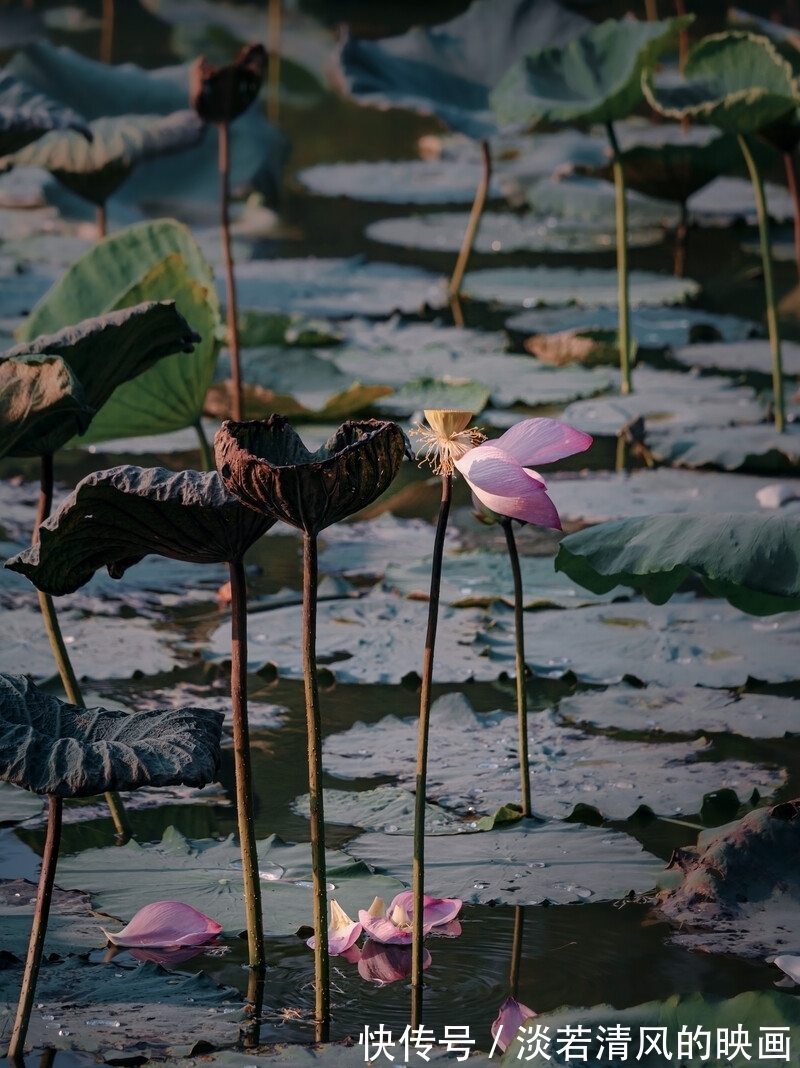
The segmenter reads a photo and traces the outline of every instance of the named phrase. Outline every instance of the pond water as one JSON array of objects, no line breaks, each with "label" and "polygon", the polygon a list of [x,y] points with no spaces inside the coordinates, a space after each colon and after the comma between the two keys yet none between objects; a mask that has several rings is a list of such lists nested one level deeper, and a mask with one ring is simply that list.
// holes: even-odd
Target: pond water
[{"label": "pond water", "polygon": [[[800,794],[800,746],[795,708],[800,692],[795,614],[738,622],[733,609],[690,580],[669,606],[654,607],[630,590],[616,590],[619,603],[572,600],[587,607],[563,608],[549,585],[527,615],[534,812],[538,792],[585,799],[570,820],[631,836],[663,866],[676,848],[694,845],[699,828],[723,825],[761,803],[787,800]],[[673,943],[671,926],[654,916],[649,895],[603,895],[583,886],[593,869],[585,863],[570,902],[515,906],[511,890],[497,903],[465,903],[460,937],[429,941],[432,962],[425,979],[425,1021],[439,1037],[451,1025],[468,1025],[478,1049],[489,1052],[491,1023],[508,992],[517,930],[518,999],[541,1013],[566,1005],[626,1007],[696,992],[718,1000],[773,988],[781,973],[761,955],[697,952]],[[374,523],[367,540],[343,525],[323,540],[322,573],[342,580],[324,624],[332,632],[345,616],[365,653],[324,640],[321,699],[324,736],[333,740],[356,725],[417,716],[425,607],[411,597],[402,612],[419,610],[419,664],[392,650],[384,662],[362,633],[409,626],[386,612],[399,598],[385,588],[388,563],[396,589],[415,590],[432,538],[440,488],[428,473],[408,463],[386,496],[351,525]],[[423,212],[468,211],[468,202],[406,203],[396,188],[371,200],[310,193],[306,169],[329,163],[417,159],[419,138],[443,132],[436,122],[407,112],[369,110],[312,87],[290,66],[281,99],[280,124],[293,146],[277,204],[280,226],[250,242],[251,263],[279,257],[366,257],[369,261],[424,269],[436,279],[451,272],[454,254],[380,243],[365,236],[369,224]],[[228,575],[212,567],[197,580],[184,570],[148,583],[128,577],[63,599],[64,628],[86,681],[88,702],[141,710],[172,702],[226,707],[229,664],[216,648],[225,644],[228,613],[215,597]],[[306,739],[303,689],[291,645],[302,581],[302,540],[285,527],[262,538],[246,558],[252,602],[250,688],[257,837],[306,843]],[[591,453],[552,465],[552,494],[568,529],[653,509],[659,493],[679,511],[702,510],[703,495],[719,495],[721,511],[756,510],[755,493],[777,480],[795,488],[796,460],[775,473],[774,452],[732,474],[709,462],[677,472],[675,486],[645,494],[646,465],[634,457],[629,475],[615,475],[616,431],[599,434]],[[433,696],[463,693],[482,724],[490,713],[515,711],[513,653],[500,640],[508,633],[510,581],[488,577],[493,594],[448,610],[440,625],[454,652],[450,667],[442,660]],[[763,296],[753,226],[740,219],[690,229],[685,274],[701,287],[689,305],[730,340],[764,335]],[[795,730],[702,719],[688,729],[613,719],[558,720],[559,705],[569,698],[641,686],[691,689],[698,683],[734,697],[762,696],[769,715],[780,706]],[[348,326],[352,376],[363,373],[373,353],[389,350],[393,385],[409,381],[428,345],[432,364],[464,346],[476,361],[491,359],[480,345],[524,307],[477,300],[463,304],[469,340],[406,342],[392,329],[453,326],[447,309],[426,308],[385,329]],[[295,933],[269,938],[262,1043],[312,1041],[313,956]],[[136,842],[157,844],[170,826],[192,841],[235,835],[233,749],[227,741],[217,788],[206,797],[174,796],[129,811]],[[399,1035],[408,1021],[408,985],[366,983],[354,965],[334,958],[332,1039],[343,1040],[381,1023]],[[90,471],[127,462],[179,469],[201,463],[193,435],[180,435],[64,451],[56,457],[57,498]],[[582,420],[593,393],[617,389],[618,377],[598,386],[547,379],[540,392],[511,371],[489,387],[495,428],[532,414],[559,415],[570,401]],[[118,5],[113,58],[153,67],[186,59],[187,41],[132,0]],[[0,664],[4,671],[31,671],[53,694],[61,691],[51,672],[30,667],[41,643],[25,620],[37,602],[26,583],[0,579],[0,603],[14,643]],[[402,32],[431,5],[301,3],[323,41],[335,21],[350,19],[365,36]],[[36,461],[1,461],[3,508],[0,521],[6,556],[25,544],[32,528],[39,471]],[[46,832],[39,816],[4,818],[0,796],[0,842],[0,878],[33,877]],[[603,251],[473,253],[470,271],[499,267],[614,268],[613,243]],[[61,856],[115,846],[114,824],[95,801],[67,804]],[[653,379],[652,394],[666,398],[652,420],[670,422],[679,390],[706,396],[708,383],[651,346],[642,354]],[[176,967],[247,992],[247,940],[230,938]],[[354,754],[352,775],[326,774],[325,789],[361,793],[405,778],[385,765],[395,736]],[[514,766],[514,740],[477,740],[475,753],[455,751],[448,736],[440,750],[457,768],[432,799],[474,773]],[[502,552],[502,534],[474,522],[464,482],[456,483],[450,551]],[[775,267],[783,336],[800,339],[795,265],[780,258]],[[672,236],[631,250],[631,268],[672,277]],[[60,30],[56,3],[35,4],[36,12],[50,15],[49,39],[97,56],[100,32]],[[764,373],[735,370],[723,386],[742,390],[722,404],[752,404],[769,385]],[[98,968],[123,975],[142,967],[125,951],[107,965],[101,937],[75,951]],[[313,393],[333,348],[322,346],[307,369],[277,393]],[[558,544],[553,533],[524,528],[518,538],[525,559],[549,559]],[[682,800],[668,809],[617,800],[646,793],[661,776]],[[58,1048],[59,1068],[86,1063],[80,1040],[44,1031]],[[262,277],[242,266],[244,304],[271,309]],[[174,205],[206,243],[217,208]],[[355,824],[330,824],[327,847],[347,851],[364,830]],[[577,758],[584,776],[576,788],[570,748],[597,738],[619,748]],[[456,655],[469,644],[482,652],[473,678],[464,682]],[[475,595],[472,577],[462,577],[452,554],[452,582],[466,603]],[[132,219],[129,201],[109,202],[111,231]],[[581,498],[581,487],[600,477],[610,480],[603,502]],[[321,311],[337,319],[336,301],[352,308],[346,280]],[[613,765],[611,786],[594,784],[592,765]],[[436,5],[435,20],[447,19],[467,6],[457,1]],[[196,46],[229,48],[224,35],[197,36]],[[406,282],[389,278],[387,318]],[[300,433],[321,443],[329,427],[310,423]],[[511,326],[512,351],[520,354],[527,331]],[[465,823],[481,813],[462,799],[456,810]],[[800,951],[797,919],[783,951]],[[703,30],[722,28],[715,11],[703,14]],[[664,329],[690,333],[666,312]],[[352,617],[373,599],[375,616]],[[575,630],[562,622],[569,612],[582,618]],[[642,630],[652,638],[652,648],[634,644]],[[663,760],[643,753],[675,745]],[[592,299],[572,278],[577,301]],[[89,1048],[110,1057],[111,1041]],[[82,224],[72,236],[87,237],[88,210]],[[716,806],[702,796],[726,790]],[[593,19],[610,5],[587,5]],[[773,165],[768,176],[782,182],[782,169]],[[181,896],[173,880],[165,897]],[[13,252],[24,260],[24,238]]]}]

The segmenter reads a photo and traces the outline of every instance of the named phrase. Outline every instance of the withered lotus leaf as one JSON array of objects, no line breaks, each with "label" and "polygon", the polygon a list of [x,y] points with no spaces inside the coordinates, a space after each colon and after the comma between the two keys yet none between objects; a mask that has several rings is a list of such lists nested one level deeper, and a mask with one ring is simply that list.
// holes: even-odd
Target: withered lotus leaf
[{"label": "withered lotus leaf", "polygon": [[23,81],[7,72],[0,72],[0,156],[14,152],[52,130],[77,130],[86,138],[91,139],[91,132],[82,117],[73,110],[38,92]]},{"label": "withered lotus leaf", "polygon": [[314,452],[308,450],[284,416],[274,415],[267,419],[244,422],[226,421],[216,435],[214,445],[217,468],[228,489],[247,505],[296,527],[313,536],[326,527],[356,512],[376,499],[394,479],[407,452],[407,443],[401,428],[393,422],[374,420],[344,422],[323,447]]},{"label": "withered lotus leaf", "polygon": [[136,713],[74,706],[40,690],[25,677],[1,673],[0,678],[0,779],[32,791],[64,797],[90,796],[110,790],[130,790],[145,786],[186,785],[200,787],[213,780],[217,773],[223,713],[194,707]]},{"label": "withered lotus leaf", "polygon": [[220,67],[213,65],[203,56],[198,57],[190,71],[190,102],[200,118],[208,122],[219,123],[232,122],[248,108],[256,98],[261,87],[267,56],[263,46],[258,44],[244,48],[233,63]]},{"label": "withered lotus leaf", "polygon": [[31,432],[41,420],[50,419],[69,421],[74,433],[81,433],[86,429],[95,411],[87,402],[82,386],[64,360],[54,355],[34,355],[13,360],[0,361],[0,456],[5,455],[14,445],[19,438]]},{"label": "withered lotus leaf", "polygon": [[39,542],[8,561],[6,566],[25,575],[37,587],[55,596],[73,592],[87,582],[100,567],[106,566],[111,576],[117,578],[149,553],[196,563],[219,563],[240,559],[249,547],[275,523],[276,519],[243,506],[225,487],[217,472],[203,473],[190,470],[175,473],[159,468],[144,469],[134,466],[121,466],[87,476],[39,530]]}]

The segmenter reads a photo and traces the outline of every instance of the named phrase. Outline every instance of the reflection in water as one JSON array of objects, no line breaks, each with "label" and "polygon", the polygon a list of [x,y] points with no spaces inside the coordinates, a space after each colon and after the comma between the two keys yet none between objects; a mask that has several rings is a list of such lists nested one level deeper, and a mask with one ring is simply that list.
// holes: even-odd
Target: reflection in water
[{"label": "reflection in water", "polygon": [[[411,974],[412,964],[412,950],[410,945],[384,944],[368,939],[362,949],[358,965],[358,971],[362,978],[370,982],[383,985],[407,978]],[[423,970],[428,968],[432,962],[431,953],[423,948],[422,963]]]}]

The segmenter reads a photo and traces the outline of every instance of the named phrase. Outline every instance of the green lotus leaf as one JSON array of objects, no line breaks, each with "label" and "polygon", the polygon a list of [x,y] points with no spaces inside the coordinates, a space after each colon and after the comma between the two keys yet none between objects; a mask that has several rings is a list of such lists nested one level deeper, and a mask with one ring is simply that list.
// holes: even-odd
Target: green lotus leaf
[{"label": "green lotus leaf", "polygon": [[800,64],[800,52],[793,64],[789,59],[790,52],[765,38],[742,32],[730,32],[708,36],[691,50],[684,71],[684,81],[679,84],[660,84],[647,72],[642,79],[642,86],[649,102],[660,113],[676,119],[699,119],[734,134],[754,133],[791,116],[800,104],[800,95],[795,80]]},{"label": "green lotus leaf", "polygon": [[37,433],[42,423],[55,423],[67,429],[69,437],[86,429],[95,411],[88,403],[83,388],[69,366],[60,356],[46,354],[26,356],[15,359],[0,359],[0,457],[12,450],[20,438],[26,439]]},{"label": "green lotus leaf", "polygon": [[655,422],[648,434],[648,443],[655,458],[660,461],[682,467],[695,468],[713,467],[731,471],[778,472],[795,474],[800,463],[800,424],[789,423],[783,433],[779,433],[769,423],[739,424],[733,434],[729,426],[682,426],[659,428]]},{"label": "green lotus leaf", "polygon": [[[615,305],[618,300],[617,271],[598,268],[551,268],[539,266],[524,267],[488,268],[466,272],[461,292],[475,300],[498,302],[505,306],[534,307],[538,305],[556,305],[576,302],[586,305]],[[629,273],[631,305],[648,304],[673,304],[682,302],[698,293],[700,287],[693,280],[658,274],[654,272],[633,270]]]},{"label": "green lotus leaf", "polygon": [[749,614],[764,615],[800,609],[800,521],[776,515],[712,514],[701,515],[659,516],[631,519],[590,528],[563,539],[554,565],[579,583],[600,594],[620,584],[641,588],[652,603],[662,604],[694,573],[714,595],[725,597],[731,604]]},{"label": "green lotus leaf", "polygon": [[[193,353],[195,342],[200,340],[172,302],[147,301],[68,326],[54,334],[41,336],[0,354],[0,364],[32,355],[58,355],[67,361],[73,374],[81,384],[88,403],[96,410],[106,403],[119,386],[157,364],[163,358],[175,353]],[[39,455],[55,452],[75,434],[75,422],[54,415],[39,421],[33,429],[14,445],[12,452],[17,455]]]},{"label": "green lotus leaf", "polygon": [[533,125],[543,121],[554,123],[608,123],[629,116],[642,98],[641,73],[662,53],[676,43],[679,32],[692,22],[690,16],[651,22],[610,19],[588,30],[560,48],[547,48],[519,60],[490,95],[491,104],[502,123],[525,123]]},{"label": "green lotus leaf", "polygon": [[74,263],[32,311],[19,333],[25,339],[60,329],[84,317],[95,316],[150,300],[174,299],[177,309],[202,338],[193,352],[178,353],[158,363],[143,375],[118,387],[82,440],[83,443],[172,431],[193,424],[198,420],[214,368],[219,305],[211,270],[186,227],[169,219],[135,225],[105,238]]},{"label": "green lotus leaf", "polygon": [[84,138],[91,138],[92,134],[82,117],[71,109],[33,90],[26,83],[6,72],[0,72],[0,157],[13,153],[52,130],[76,130]]},{"label": "green lotus leaf", "polygon": [[24,676],[1,674],[0,679],[0,733],[3,741],[0,758],[0,779],[36,792],[69,797],[91,796],[110,790],[128,790],[144,786],[185,785],[202,786],[213,780],[218,770],[222,713],[196,708],[131,713],[73,706],[41,691]]},{"label": "green lotus leaf", "polygon": [[204,135],[206,127],[193,111],[187,109],[167,116],[153,115],[129,115],[96,119],[90,123],[91,141],[73,131],[50,133],[3,160],[0,169],[8,169],[14,166],[40,167],[48,171],[72,192],[96,205],[103,205],[123,183],[138,164],[170,153],[182,151],[197,144]]},{"label": "green lotus leaf", "polygon": [[485,408],[489,401],[491,393],[490,389],[477,381],[457,379],[436,379],[427,377],[406,383],[394,392],[384,398],[377,401],[376,407],[385,412],[395,415],[408,415],[424,409],[454,409],[479,413]]},{"label": "green lotus leaf", "polygon": [[37,587],[55,595],[70,593],[84,585],[100,567],[106,566],[113,578],[120,578],[126,569],[150,553],[197,563],[220,563],[242,558],[247,549],[273,525],[276,521],[243,506],[225,488],[218,474],[185,471],[173,474],[165,470],[124,466],[88,475],[39,530],[39,542],[8,562],[7,566],[26,575]]}]

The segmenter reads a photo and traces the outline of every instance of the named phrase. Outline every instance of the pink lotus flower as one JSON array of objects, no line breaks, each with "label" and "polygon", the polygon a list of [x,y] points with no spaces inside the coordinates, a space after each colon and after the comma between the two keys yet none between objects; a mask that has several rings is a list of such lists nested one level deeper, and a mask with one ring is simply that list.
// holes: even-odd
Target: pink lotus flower
[{"label": "pink lotus flower", "polygon": [[[406,945],[412,943],[413,891],[408,890],[396,895],[387,909],[382,899],[376,897],[369,911],[360,910],[359,919],[366,934],[376,942],[386,945]],[[459,899],[441,899],[423,895],[423,934],[437,933],[437,928],[453,937],[454,932],[450,926],[463,904]]]},{"label": "pink lotus flower", "polygon": [[192,946],[201,945],[218,936],[223,926],[187,904],[176,901],[161,901],[147,905],[136,913],[127,926],[117,933],[111,933],[101,928],[110,942],[116,946],[161,949],[174,946]]},{"label": "pink lotus flower", "polygon": [[548,463],[585,450],[592,444],[592,437],[557,420],[546,418],[532,418],[518,423],[497,439],[480,444],[454,459],[454,465],[472,489],[474,503],[502,516],[561,530],[561,524],[556,508],[548,496],[544,479],[537,472],[528,469],[529,465]]},{"label": "pink lotus flower", "polygon": [[[352,947],[362,932],[362,924],[351,920],[335,899],[331,899],[331,916],[328,928],[328,947],[330,955],[345,955]],[[311,949],[315,949],[316,945],[315,937],[311,936],[306,943]]]},{"label": "pink lotus flower", "polygon": [[519,1028],[525,1021],[537,1015],[534,1011],[527,1006],[518,1002],[515,998],[509,997],[501,1006],[497,1017],[491,1025],[491,1035],[501,1050],[505,1051],[510,1043],[516,1035]]},{"label": "pink lotus flower", "polygon": [[[358,971],[363,979],[381,985],[405,979],[412,973],[411,946],[401,945],[387,945],[367,940],[358,963]],[[431,953],[423,947],[423,957],[422,964],[423,970],[428,968],[432,961]]]}]

